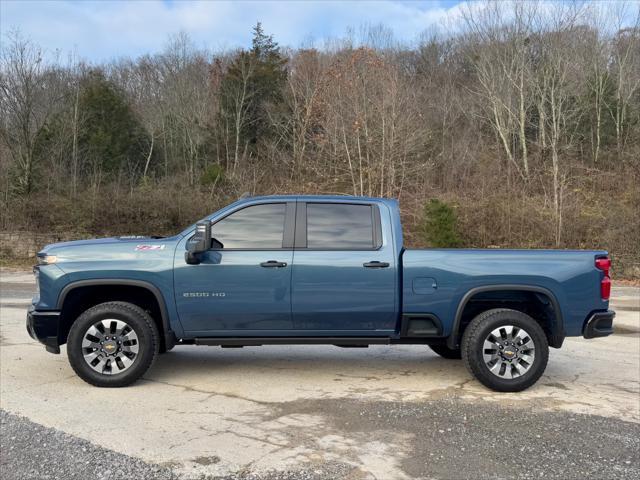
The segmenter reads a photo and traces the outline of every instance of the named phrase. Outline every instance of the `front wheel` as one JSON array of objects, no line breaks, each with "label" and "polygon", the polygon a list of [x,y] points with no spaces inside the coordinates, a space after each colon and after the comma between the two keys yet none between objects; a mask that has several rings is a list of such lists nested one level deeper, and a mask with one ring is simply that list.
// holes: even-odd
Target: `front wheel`
[{"label": "front wheel", "polygon": [[483,384],[493,390],[505,392],[515,392],[524,390],[534,384],[542,375],[547,365],[549,352],[547,338],[541,327],[533,318],[519,311],[508,309],[494,309],[483,312],[471,321],[464,333],[462,341],[462,356],[468,370]]},{"label": "front wheel", "polygon": [[152,318],[143,310],[137,306],[126,302],[109,302],[97,305],[86,310],[73,324],[68,335],[67,346],[68,359],[76,374],[88,383],[100,387],[121,387],[131,384],[143,375],[152,364],[159,349],[158,333]]}]

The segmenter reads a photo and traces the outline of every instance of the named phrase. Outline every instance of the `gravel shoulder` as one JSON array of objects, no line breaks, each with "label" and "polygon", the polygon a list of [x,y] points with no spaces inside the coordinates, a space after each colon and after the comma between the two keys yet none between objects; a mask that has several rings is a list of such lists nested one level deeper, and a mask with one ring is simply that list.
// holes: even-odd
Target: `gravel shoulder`
[{"label": "gravel shoulder", "polygon": [[[327,446],[354,443],[344,434],[360,437],[361,444],[352,461],[323,463],[290,470],[255,473],[248,471],[222,476],[200,472],[177,472],[172,465],[159,466],[103,448],[58,430],[41,426],[21,417],[0,410],[0,474],[6,480],[58,479],[65,480],[141,478],[167,480],[183,477],[228,480],[313,480],[343,478],[371,478],[356,465],[384,461],[379,457],[395,455],[394,445],[404,452],[399,459],[403,474],[394,478],[482,479],[509,478],[531,479],[544,478],[560,480],[590,478],[624,479],[640,477],[640,424],[603,417],[505,408],[495,405],[477,405],[454,398],[419,404],[391,402],[325,401],[305,401],[282,405],[281,409],[289,414],[314,416],[332,412],[331,422],[334,433],[321,439]],[[219,462],[216,456],[196,459],[203,466]],[[300,436],[315,434],[316,429],[311,427]]]},{"label": "gravel shoulder", "polygon": [[0,475],[4,480],[87,479],[98,479],[151,478],[161,480],[168,480],[177,478],[170,469],[148,464],[140,460],[99,447],[87,441],[51,428],[47,428],[32,422],[27,419],[0,410]]}]

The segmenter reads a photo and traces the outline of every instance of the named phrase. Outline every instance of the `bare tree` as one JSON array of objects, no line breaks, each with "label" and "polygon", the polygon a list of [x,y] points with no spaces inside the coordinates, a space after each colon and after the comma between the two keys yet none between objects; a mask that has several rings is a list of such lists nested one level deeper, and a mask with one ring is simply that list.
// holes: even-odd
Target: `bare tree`
[{"label": "bare tree", "polygon": [[171,129],[165,124],[162,130],[171,135],[169,150],[175,150],[183,161],[184,171],[187,177],[189,185],[194,185],[199,164],[203,160],[201,147],[204,143],[207,135],[207,120],[211,117],[208,112],[211,94],[208,89],[209,69],[209,63],[205,54],[197,51],[189,38],[186,34],[182,33],[173,37],[159,60],[162,88],[163,108],[165,115],[172,123]]},{"label": "bare tree", "polygon": [[365,48],[360,48],[342,55],[329,71],[326,84],[321,95],[326,111],[323,125],[322,148],[324,161],[320,175],[342,181],[345,174],[355,195],[399,195],[402,190],[405,176],[415,168],[423,127],[414,121],[420,115],[414,96],[400,72],[375,51]]},{"label": "bare tree", "polygon": [[[475,91],[485,108],[485,117],[493,127],[508,159],[524,179],[529,175],[528,141],[526,134],[528,126],[528,111],[532,104],[531,89],[528,80],[531,74],[529,45],[533,22],[538,13],[536,2],[507,2],[490,1],[479,9],[471,4],[463,14],[469,30],[468,42],[471,46],[471,60],[475,68],[479,86]],[[520,153],[518,162],[516,148]],[[513,143],[517,137],[517,148]]]},{"label": "bare tree", "polygon": [[238,168],[245,158],[247,151],[247,144],[242,142],[242,132],[249,126],[252,119],[248,114],[252,99],[255,94],[250,87],[250,83],[255,71],[256,65],[255,59],[249,54],[245,52],[238,52],[239,60],[234,63],[235,67],[235,82],[228,87],[222,89],[221,94],[223,98],[222,102],[227,105],[231,106],[225,117],[226,122],[225,129],[230,135],[233,154],[233,161],[230,169],[233,174],[236,174]]},{"label": "bare tree", "polygon": [[[615,124],[617,149],[620,158],[623,154],[629,134],[628,115],[631,101],[637,94],[640,88],[640,6],[635,7],[635,12],[629,3],[625,2],[614,5],[615,11],[617,32],[613,46],[614,75],[616,75],[615,104],[609,107]],[[625,18],[634,15],[634,20],[630,26],[624,27]]]},{"label": "bare tree", "polygon": [[549,26],[550,30],[544,36],[542,42],[542,51],[537,76],[537,92],[539,99],[540,115],[543,119],[540,124],[546,144],[550,150],[552,186],[553,209],[555,220],[555,245],[559,246],[561,242],[563,219],[563,196],[565,192],[567,176],[562,164],[562,157],[572,148],[581,113],[579,102],[575,100],[579,95],[579,86],[576,81],[579,77],[577,73],[578,66],[566,60],[576,57],[575,44],[570,31],[574,26],[574,15],[558,12]]},{"label": "bare tree", "polygon": [[324,114],[324,103],[322,97],[322,90],[327,81],[328,65],[324,55],[315,49],[298,51],[289,61],[290,66],[287,81],[287,91],[285,97],[290,114],[284,121],[278,125],[281,137],[284,143],[291,149],[292,157],[292,165],[290,171],[291,179],[298,178],[305,161],[308,146],[313,143],[321,131],[321,121]]},{"label": "bare tree", "polygon": [[0,109],[3,119],[0,131],[0,136],[7,147],[14,161],[16,172],[16,189],[22,193],[30,193],[33,188],[36,155],[35,155],[37,136],[52,114],[58,108],[60,99],[60,86],[55,75],[46,65],[42,49],[23,37],[17,32],[13,32],[8,35],[8,45],[2,51],[0,62]]}]

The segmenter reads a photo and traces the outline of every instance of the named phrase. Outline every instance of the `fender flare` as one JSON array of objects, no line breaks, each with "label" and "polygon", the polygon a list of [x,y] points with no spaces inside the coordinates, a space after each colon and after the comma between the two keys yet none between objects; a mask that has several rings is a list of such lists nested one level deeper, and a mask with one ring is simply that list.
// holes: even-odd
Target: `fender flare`
[{"label": "fender flare", "polygon": [[486,292],[503,290],[532,292],[543,294],[549,298],[556,318],[556,322],[552,325],[550,342],[551,346],[559,348],[564,340],[565,334],[563,326],[563,317],[559,302],[553,292],[547,288],[533,285],[511,284],[499,284],[495,285],[481,286],[470,289],[466,292],[459,303],[456,311],[451,334],[446,341],[449,348],[457,348],[459,344],[459,332],[463,311],[470,299],[476,294]]},{"label": "fender flare", "polygon": [[139,280],[111,278],[106,278],[102,279],[92,279],[75,281],[68,284],[62,289],[58,297],[57,304],[57,309],[61,311],[67,296],[70,292],[78,288],[89,286],[114,285],[142,287],[150,291],[154,296],[158,303],[161,316],[161,321],[163,329],[163,333],[167,350],[173,347],[176,342],[174,333],[170,327],[166,303],[160,289],[150,282]]}]

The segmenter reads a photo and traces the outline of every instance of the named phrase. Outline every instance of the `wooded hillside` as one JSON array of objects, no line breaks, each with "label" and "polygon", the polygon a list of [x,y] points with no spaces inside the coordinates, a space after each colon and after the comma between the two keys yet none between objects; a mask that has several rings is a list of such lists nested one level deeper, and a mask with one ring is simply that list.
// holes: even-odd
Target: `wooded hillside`
[{"label": "wooded hillside", "polygon": [[[333,193],[393,197],[401,201],[408,245],[588,248],[599,247],[611,250],[618,274],[640,277],[640,28],[637,4],[614,3],[605,13],[584,4],[565,4],[551,10],[536,2],[505,4],[479,3],[452,24],[426,33],[414,46],[399,45],[384,26],[364,28],[341,39],[330,39],[315,48],[284,48],[257,24],[251,49],[214,53],[196,48],[185,33],[170,39],[162,53],[96,65],[63,53],[56,56],[14,32],[2,38],[2,62],[0,68],[0,231],[50,232],[58,236],[124,234],[171,234],[245,193]],[[2,256],[13,255],[8,246]]]}]

